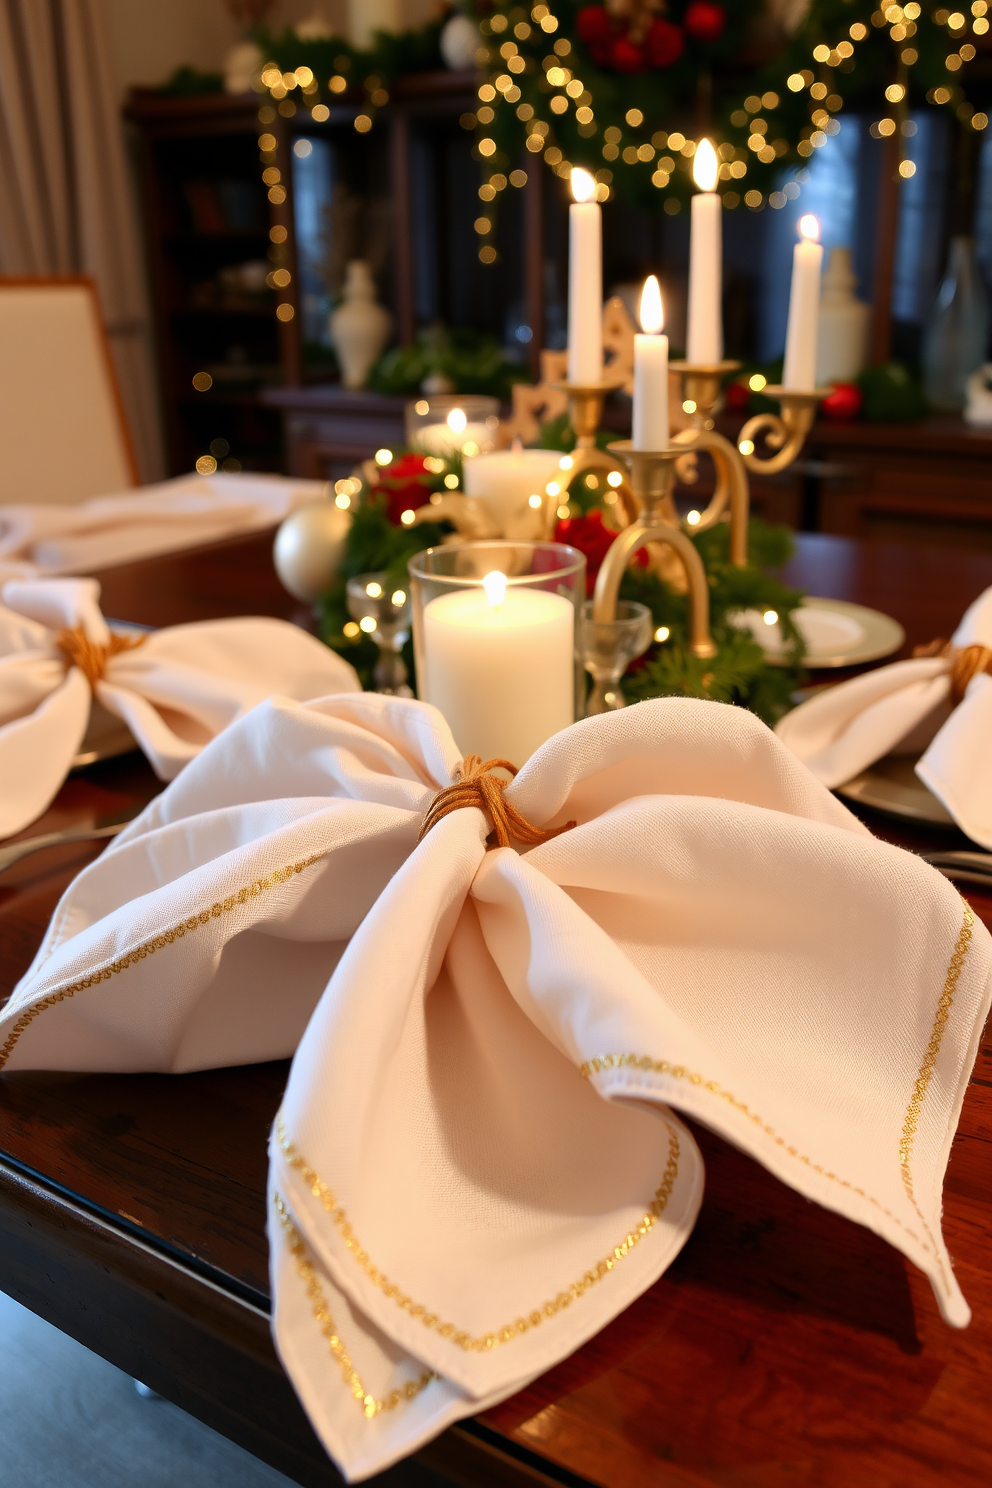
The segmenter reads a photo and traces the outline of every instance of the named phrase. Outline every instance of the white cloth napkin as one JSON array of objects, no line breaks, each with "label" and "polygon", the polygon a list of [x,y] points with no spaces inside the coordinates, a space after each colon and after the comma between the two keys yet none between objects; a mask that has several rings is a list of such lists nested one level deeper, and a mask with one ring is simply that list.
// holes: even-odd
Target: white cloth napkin
[{"label": "white cloth napkin", "polygon": [[296,507],[318,499],[324,489],[323,483],[272,476],[217,473],[211,476],[189,475],[121,494],[104,496],[73,505],[0,504],[0,579],[64,573],[85,573],[159,553],[212,542],[230,535],[265,528],[279,522]]},{"label": "white cloth napkin", "polygon": [[359,691],[358,679],[349,665],[307,633],[283,621],[255,616],[182,625],[147,633],[139,646],[111,657],[95,687],[57,644],[59,631],[80,626],[91,641],[104,647],[112,636],[99,607],[100,584],[91,578],[9,581],[3,588],[0,609],[0,838],[19,831],[46,809],[61,785],[86,733],[94,702],[125,722],[161,779],[171,780],[214,736],[265,698],[277,693],[298,701],[333,689],[340,692]]},{"label": "white cloth napkin", "polygon": [[457,1419],[493,1403],[574,1350],[654,1282],[689,1236],[701,1198],[704,1165],[676,1107],[723,1134],[804,1195],[877,1231],[928,1274],[946,1320],[963,1327],[970,1317],[940,1234],[942,1176],[991,994],[992,941],[948,882],[917,857],[875,839],[749,712],[718,704],[668,698],[584,721],[551,738],[524,767],[505,795],[531,823],[579,825],[530,851],[486,850],[487,821],[476,807],[452,812],[416,846],[419,826],[437,788],[450,784],[459,753],[439,713],[423,704],[358,693],[299,705],[275,698],[224,731],[72,885],[58,908],[34,963],[0,1018],[0,1061],[9,1069],[181,1071],[296,1055],[271,1145],[269,1225],[275,1342],[320,1438],[352,1481],[381,1470]]},{"label": "white cloth napkin", "polygon": [[[954,708],[950,695],[950,660],[941,656],[895,662],[820,692],[783,717],[775,728],[779,737],[828,788],[843,785],[888,753],[923,754],[915,768],[918,776],[972,839],[992,851],[992,677],[983,672],[970,680],[963,700]],[[977,645],[992,647],[992,587],[968,608],[950,643],[956,648]]]}]

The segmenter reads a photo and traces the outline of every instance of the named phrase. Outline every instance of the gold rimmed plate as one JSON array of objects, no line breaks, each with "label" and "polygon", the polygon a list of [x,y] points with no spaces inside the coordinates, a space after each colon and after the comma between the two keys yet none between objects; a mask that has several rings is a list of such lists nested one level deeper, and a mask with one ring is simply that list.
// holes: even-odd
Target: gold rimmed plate
[{"label": "gold rimmed plate", "polygon": [[[905,641],[905,632],[899,622],[879,611],[847,601],[807,596],[792,617],[806,644],[805,665],[811,669],[848,667],[880,659],[897,651]],[[761,646],[769,662],[778,663],[784,660],[785,640],[776,616],[770,623],[757,609],[740,612],[735,622],[750,631]]]}]

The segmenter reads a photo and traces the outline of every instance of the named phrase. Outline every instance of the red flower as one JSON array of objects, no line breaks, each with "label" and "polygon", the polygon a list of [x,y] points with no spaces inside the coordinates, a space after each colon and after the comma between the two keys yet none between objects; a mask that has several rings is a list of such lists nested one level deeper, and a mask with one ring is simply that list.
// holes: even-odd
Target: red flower
[{"label": "red flower", "polygon": [[[604,527],[602,510],[594,509],[586,515],[558,521],[554,541],[571,545],[584,554],[586,561],[587,596],[591,596],[600,567],[617,534]],[[648,558],[646,550],[640,549],[634,559],[642,566],[647,566]]]},{"label": "red flower", "polygon": [[632,42],[628,36],[621,36],[613,42],[611,52],[612,65],[619,72],[631,74],[644,70],[645,62],[643,50]]},{"label": "red flower", "polygon": [[841,382],[833,385],[832,391],[820,403],[820,411],[823,417],[833,422],[847,422],[855,420],[861,413],[863,402],[862,392],[858,384]]},{"label": "red flower", "polygon": [[726,410],[730,412],[743,412],[747,410],[750,398],[750,392],[747,384],[736,379],[728,385],[724,392],[724,402]]},{"label": "red flower", "polygon": [[698,41],[708,43],[717,41],[722,34],[726,23],[726,12],[723,6],[714,3],[710,0],[693,0],[684,13],[683,22],[686,31]]},{"label": "red flower", "polygon": [[394,525],[400,526],[403,512],[417,509],[429,500],[430,492],[429,476],[424,457],[410,452],[382,470],[378,483],[374,488],[374,494],[386,496],[388,520]]},{"label": "red flower", "polygon": [[680,27],[664,19],[654,19],[645,39],[645,51],[649,64],[656,68],[666,68],[672,65],[681,55],[684,49],[684,34]]}]

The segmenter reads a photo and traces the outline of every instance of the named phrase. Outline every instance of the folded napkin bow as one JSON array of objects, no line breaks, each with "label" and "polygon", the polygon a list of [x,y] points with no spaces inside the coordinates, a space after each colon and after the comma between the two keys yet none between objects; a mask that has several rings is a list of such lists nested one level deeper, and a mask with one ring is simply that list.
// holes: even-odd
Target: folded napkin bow
[{"label": "folded napkin bow", "polygon": [[323,483],[259,475],[217,473],[211,476],[189,475],[115,495],[101,496],[75,505],[31,504],[0,504],[0,579],[86,573],[154,554],[212,542],[229,535],[273,526],[301,504],[317,500],[326,487]]},{"label": "folded napkin bow", "polygon": [[937,643],[933,653],[882,667],[820,692],[783,717],[775,729],[781,740],[830,788],[845,784],[888,753],[922,754],[915,772],[973,840],[992,851],[992,587],[971,604],[948,645]]},{"label": "folded napkin bow", "polygon": [[319,1436],[352,1481],[382,1469],[457,1419],[498,1401],[575,1349],[652,1284],[687,1240],[702,1196],[703,1161],[675,1106],[708,1124],[806,1196],[876,1230],[927,1272],[946,1319],[963,1327],[969,1316],[940,1234],[942,1176],[990,995],[991,940],[948,882],[918,858],[873,838],[750,713],[721,704],[665,699],[584,721],[549,740],[500,793],[502,822],[556,833],[526,852],[486,845],[492,824],[476,764],[455,791],[459,753],[439,713],[420,703],[356,694],[297,705],[274,699],[221,734],[67,891],[32,967],[0,1019],[0,1058],[9,1068],[178,1071],[296,1054],[270,1148],[269,1223],[275,1342]]},{"label": "folded napkin bow", "polygon": [[299,700],[333,691],[344,692],[360,689],[353,669],[311,636],[284,621],[255,617],[181,625],[142,635],[112,634],[99,608],[100,584],[91,578],[9,581],[3,588],[0,609],[0,838],[19,831],[47,808],[65,778],[87,730],[94,705],[124,720],[161,778],[169,780],[222,729],[274,692]]}]

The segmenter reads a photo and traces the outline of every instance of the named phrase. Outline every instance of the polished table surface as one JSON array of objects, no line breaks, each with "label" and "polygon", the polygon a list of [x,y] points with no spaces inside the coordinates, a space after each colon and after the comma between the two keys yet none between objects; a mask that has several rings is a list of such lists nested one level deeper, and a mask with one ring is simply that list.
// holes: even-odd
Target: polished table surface
[{"label": "polished table surface", "polygon": [[[418,1458],[463,1484],[718,1485],[739,1488],[971,1485],[992,1481],[992,1047],[986,1036],[952,1153],[945,1193],[944,1233],[975,1320],[961,1333],[943,1325],[925,1279],[874,1234],[810,1204],[718,1138],[696,1127],[707,1166],[706,1195],[696,1230],[666,1275],[596,1338],[505,1404],[450,1432]],[[305,1484],[336,1482],[275,1360],[267,1332],[268,1287],[264,1213],[267,1132],[287,1076],[281,1063],[176,1077],[15,1074],[0,1077],[0,1287]],[[903,621],[909,645],[951,632],[967,603],[992,582],[992,555],[876,545],[813,535],[801,537],[786,577],[812,592],[872,604]],[[269,534],[125,566],[102,575],[105,614],[152,625],[234,613],[264,613],[305,620],[271,572]],[[0,999],[26,969],[60,893],[99,847],[75,844],[26,859],[0,878]],[[113,813],[162,789],[141,757],[132,753],[71,777],[49,812],[23,835]],[[955,832],[905,828],[866,813],[872,829],[909,847],[967,844]],[[382,1483],[422,1483],[416,1461],[382,1476]],[[992,895],[968,894],[978,914],[992,925]]]}]

